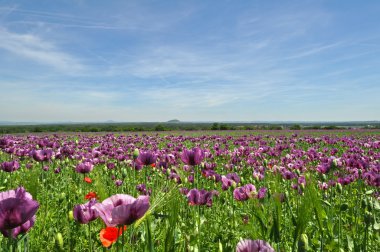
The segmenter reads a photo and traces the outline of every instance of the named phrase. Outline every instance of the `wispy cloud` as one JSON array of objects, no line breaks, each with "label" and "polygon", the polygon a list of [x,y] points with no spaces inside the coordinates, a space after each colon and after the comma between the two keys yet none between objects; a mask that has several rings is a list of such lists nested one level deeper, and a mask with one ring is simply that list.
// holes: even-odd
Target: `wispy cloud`
[{"label": "wispy cloud", "polygon": [[22,34],[11,32],[4,28],[0,28],[0,48],[9,52],[13,54],[27,59],[31,61],[52,67],[62,71],[65,71],[69,73],[81,71],[85,68],[78,59],[71,55],[66,53],[60,49],[52,43],[37,36],[32,34]]}]

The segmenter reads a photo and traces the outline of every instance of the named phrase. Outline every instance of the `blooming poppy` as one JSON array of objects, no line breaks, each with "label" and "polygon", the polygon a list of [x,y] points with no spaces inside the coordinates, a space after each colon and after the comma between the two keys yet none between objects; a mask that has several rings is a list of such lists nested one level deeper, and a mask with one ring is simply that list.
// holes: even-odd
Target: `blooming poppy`
[{"label": "blooming poppy", "polygon": [[19,169],[20,167],[20,166],[19,162],[14,160],[14,161],[0,163],[0,167],[3,171],[8,172],[13,172]]},{"label": "blooming poppy", "polygon": [[[121,230],[117,227],[106,227],[100,231],[100,239],[102,243],[103,246],[108,248],[109,247],[114,243],[116,242],[118,238],[123,232],[123,230]],[[127,226],[124,226],[124,232],[127,228]]]},{"label": "blooming poppy", "polygon": [[30,156],[35,160],[39,162],[48,161],[52,158],[53,154],[54,154],[52,150],[48,149],[44,150],[34,150],[30,152]]},{"label": "blooming poppy", "polygon": [[239,242],[236,247],[236,252],[272,252],[276,251],[271,247],[271,245],[266,242],[267,241],[259,240],[250,240],[246,239]]},{"label": "blooming poppy", "polygon": [[123,194],[116,194],[106,199],[101,203],[96,204],[91,208],[97,210],[99,216],[104,222],[108,226],[129,225],[144,216],[150,206],[149,201],[149,196],[139,196],[137,199],[129,195]]},{"label": "blooming poppy", "polygon": [[9,237],[16,238],[20,233],[24,233],[28,231],[34,224],[36,219],[35,215],[39,207],[39,203],[37,201],[33,200],[32,195],[27,192],[22,186],[16,189],[3,192],[0,193],[0,231],[4,236]]},{"label": "blooming poppy", "polygon": [[84,180],[85,182],[90,184],[91,182],[92,184],[92,179],[88,177],[85,177]]},{"label": "blooming poppy", "polygon": [[91,198],[98,199],[99,198],[96,193],[97,192],[89,192],[89,193],[85,195],[85,199],[89,200],[93,199]]},{"label": "blooming poppy", "polygon": [[213,206],[212,205],[212,199],[214,195],[218,195],[217,191],[213,190],[214,191],[207,191],[203,189],[200,190],[196,189],[192,189],[187,193],[186,197],[188,198],[188,204],[192,206],[197,205],[206,205],[209,207]]},{"label": "blooming poppy", "polygon": [[193,166],[195,165],[199,165],[203,160],[205,156],[204,152],[200,149],[200,148],[196,147],[190,150],[185,149],[182,153],[181,155],[181,159],[185,164]]},{"label": "blooming poppy", "polygon": [[83,174],[88,173],[93,170],[94,165],[90,162],[88,161],[84,161],[86,162],[83,162],[77,165],[75,169],[76,172],[81,173]]},{"label": "blooming poppy", "polygon": [[91,208],[97,203],[96,199],[93,198],[85,204],[83,204],[75,205],[73,211],[73,216],[76,221],[82,224],[86,224],[98,218],[99,215],[97,211]]},{"label": "blooming poppy", "polygon": [[251,184],[248,184],[241,187],[234,189],[233,195],[236,200],[241,201],[245,201],[251,198],[252,198],[256,197],[257,193],[255,186]]},{"label": "blooming poppy", "polygon": [[157,155],[149,151],[141,151],[136,161],[138,163],[141,165],[151,165],[155,163],[157,159]]}]

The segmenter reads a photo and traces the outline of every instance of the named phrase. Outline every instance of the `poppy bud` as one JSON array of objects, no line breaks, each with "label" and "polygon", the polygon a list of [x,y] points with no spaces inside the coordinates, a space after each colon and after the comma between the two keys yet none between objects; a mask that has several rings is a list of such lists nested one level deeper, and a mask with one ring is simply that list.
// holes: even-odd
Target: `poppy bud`
[{"label": "poppy bud", "polygon": [[57,233],[55,238],[56,244],[59,248],[59,249],[63,250],[63,244],[64,246],[62,234],[61,233]]},{"label": "poppy bud", "polygon": [[342,192],[343,188],[342,190],[342,185],[339,183],[337,183],[337,190],[339,193],[343,193]]},{"label": "poppy bud", "polygon": [[137,158],[139,155],[139,149],[137,148],[135,148],[133,152],[133,158],[136,159],[137,159]]},{"label": "poppy bud", "polygon": [[327,180],[327,176],[324,174],[322,174],[322,180],[325,181]]},{"label": "poppy bud", "polygon": [[73,211],[69,211],[68,216],[69,220],[72,221],[74,220]]},{"label": "poppy bud", "polygon": [[122,176],[123,178],[127,177],[127,171],[124,167],[122,170]]},{"label": "poppy bud", "polygon": [[263,163],[264,167],[267,167],[268,163],[269,162],[265,159],[263,159]]},{"label": "poppy bud", "polygon": [[298,242],[298,252],[303,252],[308,251],[309,246],[308,245],[308,236],[305,234],[301,234],[300,238]]}]

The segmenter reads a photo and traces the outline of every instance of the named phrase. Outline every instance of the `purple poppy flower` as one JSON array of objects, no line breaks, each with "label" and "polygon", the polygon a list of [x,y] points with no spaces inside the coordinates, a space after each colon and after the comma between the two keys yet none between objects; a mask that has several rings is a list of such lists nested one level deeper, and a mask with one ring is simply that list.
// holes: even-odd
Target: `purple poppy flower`
[{"label": "purple poppy flower", "polygon": [[123,181],[118,179],[118,180],[115,181],[115,185],[118,187],[120,187],[123,183]]},{"label": "purple poppy flower", "polygon": [[196,147],[191,150],[189,150],[185,149],[182,153],[181,155],[181,159],[185,164],[193,166],[196,165],[198,165],[203,161],[204,157],[204,152],[199,148]]},{"label": "purple poppy flower", "polygon": [[129,225],[144,216],[150,206],[149,201],[149,196],[139,196],[137,199],[129,195],[123,194],[116,194],[106,199],[101,203],[97,203],[91,208],[96,210],[106,225],[111,227],[121,225]]},{"label": "purple poppy flower", "polygon": [[186,197],[188,198],[188,204],[192,206],[197,205],[206,205],[209,207],[213,206],[212,205],[212,197],[217,193],[213,191],[207,191],[203,189],[201,190],[196,189],[192,189],[187,193]]},{"label": "purple poppy flower", "polygon": [[27,221],[23,224],[11,230],[6,231],[0,230],[1,233],[6,237],[10,237],[15,238],[20,234],[25,233],[29,231],[32,226],[33,228],[36,219],[36,215],[34,215],[31,219]]},{"label": "purple poppy flower", "polygon": [[106,165],[109,170],[111,170],[115,168],[115,164],[113,163],[107,163],[107,165]]},{"label": "purple poppy flower", "polygon": [[45,150],[33,150],[30,154],[34,160],[35,160],[39,162],[48,161],[52,158],[53,154],[53,151],[49,149],[47,150],[43,149]]},{"label": "purple poppy flower", "polygon": [[266,187],[262,187],[261,189],[260,187],[257,197],[258,199],[262,199],[265,198],[267,190],[267,189]]},{"label": "purple poppy flower", "polygon": [[239,242],[236,247],[236,252],[275,252],[275,250],[266,242],[262,240],[250,240],[246,239]]},{"label": "purple poppy flower", "polygon": [[91,200],[84,204],[75,205],[73,211],[73,215],[75,220],[80,223],[82,224],[86,224],[98,218],[99,215],[97,211],[91,208],[97,203],[96,199],[92,198]]},{"label": "purple poppy flower", "polygon": [[20,188],[3,192],[0,193],[0,231],[6,236],[11,236],[15,238],[18,234],[26,232],[34,225],[35,219],[35,215],[39,207],[39,203],[33,200],[32,196],[22,187],[18,187]]},{"label": "purple poppy flower", "polygon": [[136,161],[138,163],[142,165],[151,165],[155,163],[157,159],[157,156],[151,152],[149,151],[140,151],[140,153]]},{"label": "purple poppy flower", "polygon": [[136,190],[139,191],[140,195],[150,195],[152,191],[151,189],[147,189],[145,184],[139,184],[136,186]]},{"label": "purple poppy flower", "polygon": [[93,170],[94,165],[90,162],[88,161],[84,161],[86,162],[83,162],[77,165],[75,170],[77,171],[75,172],[81,173],[83,174],[88,173]]},{"label": "purple poppy flower", "polygon": [[245,201],[251,198],[254,198],[256,195],[257,194],[255,186],[251,184],[248,184],[241,187],[235,189],[233,193],[235,199],[239,201]]},{"label": "purple poppy flower", "polygon": [[6,172],[13,172],[19,169],[20,167],[20,163],[19,165],[18,161],[14,160],[15,161],[5,162],[1,163],[1,169]]}]

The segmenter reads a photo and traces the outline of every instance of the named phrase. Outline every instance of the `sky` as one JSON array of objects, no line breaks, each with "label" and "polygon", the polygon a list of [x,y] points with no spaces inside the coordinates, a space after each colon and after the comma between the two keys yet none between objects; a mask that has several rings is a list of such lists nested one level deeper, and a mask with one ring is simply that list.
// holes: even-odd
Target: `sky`
[{"label": "sky", "polygon": [[165,121],[173,119],[184,121],[339,121],[380,120],[380,0],[317,1],[253,0],[228,1],[224,0],[152,1],[55,0],[23,1],[0,0],[0,121],[37,122],[95,122],[111,120],[121,122],[146,121]]}]

